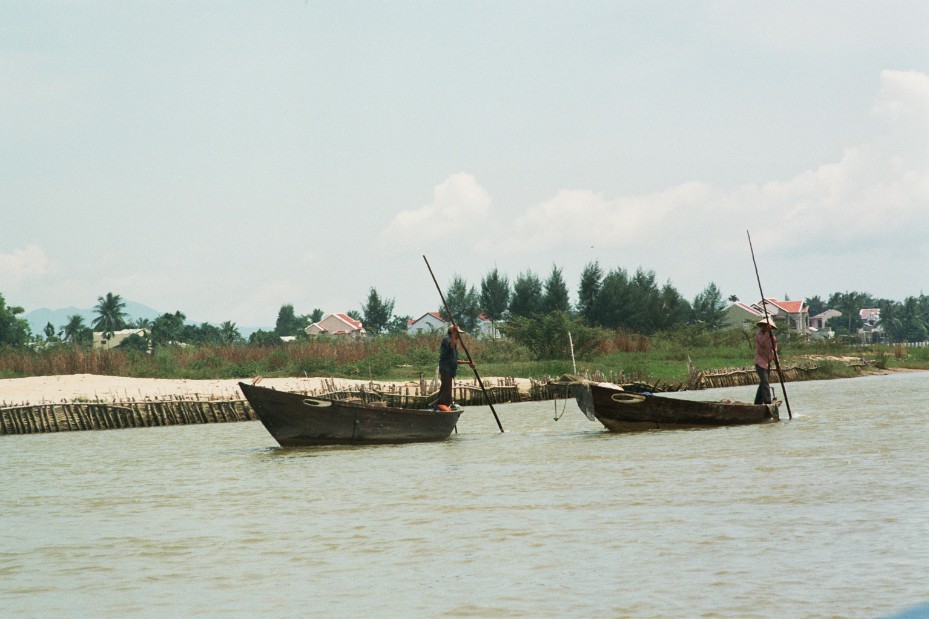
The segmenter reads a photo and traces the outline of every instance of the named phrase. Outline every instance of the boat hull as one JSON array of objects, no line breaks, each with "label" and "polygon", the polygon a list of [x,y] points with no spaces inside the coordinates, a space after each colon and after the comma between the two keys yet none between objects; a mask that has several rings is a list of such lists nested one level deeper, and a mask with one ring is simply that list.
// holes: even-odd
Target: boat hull
[{"label": "boat hull", "polygon": [[462,412],[461,408],[446,412],[429,409],[410,409],[306,396],[301,394],[270,389],[239,382],[240,388],[261,422],[277,442],[284,447],[354,444],[381,444],[438,441],[447,439],[454,429]]},{"label": "boat hull", "polygon": [[611,432],[624,432],[663,429],[733,426],[775,422],[779,420],[779,402],[759,405],[727,401],[715,401],[705,402],[623,391],[615,385],[585,382],[571,387],[580,408],[587,416],[597,419]]}]

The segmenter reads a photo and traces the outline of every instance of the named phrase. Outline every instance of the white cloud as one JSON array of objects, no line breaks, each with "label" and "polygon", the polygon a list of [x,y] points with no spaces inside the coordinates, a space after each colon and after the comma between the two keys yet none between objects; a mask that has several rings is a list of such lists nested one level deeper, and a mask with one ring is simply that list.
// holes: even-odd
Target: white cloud
[{"label": "white cloud", "polygon": [[923,235],[929,230],[929,100],[929,76],[916,72],[885,71],[874,111],[879,119],[888,122],[877,140],[846,149],[839,161],[825,164],[787,180],[745,185],[733,191],[720,191],[705,183],[690,182],[648,195],[610,198],[588,190],[562,191],[549,200],[531,207],[508,223],[500,237],[482,239],[480,248],[515,253],[543,248],[554,251],[582,247],[610,248],[623,251],[665,248],[661,251],[689,248],[688,255],[710,256],[731,245],[744,251],[745,229],[762,230],[768,242],[784,251],[805,252],[833,245],[840,253],[859,245],[895,247],[900,235]]},{"label": "white cloud", "polygon": [[858,245],[898,247],[903,236],[913,238],[923,245],[929,243],[924,235],[929,228],[929,95],[929,76],[913,71],[884,71],[881,76],[882,85],[874,109],[875,116],[885,123],[877,139],[846,150],[840,161],[825,165],[781,184],[777,191],[762,190],[762,198],[771,199],[778,211],[792,216],[786,221],[784,244],[792,244],[785,234],[791,234],[794,246],[833,243],[840,247]]},{"label": "white cloud", "polygon": [[43,249],[35,245],[29,245],[23,248],[15,250],[11,253],[6,254],[0,253],[0,291],[7,290],[17,290],[27,281],[40,278],[47,274],[50,268],[51,264]]},{"label": "white cloud", "polygon": [[876,102],[873,109],[875,114],[879,117],[894,123],[900,123],[908,127],[921,128],[923,135],[929,128],[929,75],[916,71],[885,70],[881,74],[881,88],[878,93]]},{"label": "white cloud", "polygon": [[380,234],[381,243],[386,246],[397,244],[419,244],[443,241],[458,230],[469,230],[475,225],[487,225],[490,212],[491,200],[487,192],[478,183],[473,175],[464,172],[460,172],[450,176],[440,184],[434,188],[432,202],[415,210],[406,210],[398,213]]},{"label": "white cloud", "polygon": [[[483,208],[470,210],[472,232],[464,237],[478,255],[526,267],[552,261],[578,273],[583,263],[598,260],[604,268],[654,269],[660,280],[668,278],[686,294],[694,294],[712,280],[725,290],[754,293],[749,284],[755,280],[748,257],[746,230],[750,230],[755,249],[764,265],[783,278],[778,294],[799,289],[826,293],[846,287],[861,288],[888,286],[909,290],[914,273],[922,273],[929,250],[929,117],[929,76],[916,72],[884,71],[874,107],[875,138],[847,148],[837,161],[827,162],[793,177],[724,190],[702,182],[688,182],[649,194],[611,197],[588,189],[564,190],[508,219],[476,226]],[[407,215],[411,231],[442,236],[442,225],[454,212],[440,216],[439,199],[432,204]],[[469,187],[478,187],[476,180],[467,176]],[[438,226],[431,233],[426,223]]]},{"label": "white cloud", "polygon": [[[657,233],[679,217],[687,217],[695,207],[709,202],[710,187],[702,183],[686,183],[655,194],[609,199],[600,194],[587,190],[564,190],[546,202],[531,207],[514,219],[509,230],[505,233],[506,243],[500,243],[499,251],[511,253],[544,249],[555,250],[577,246],[612,247],[628,248],[653,244]],[[484,239],[480,245],[487,250],[499,244],[494,239]]]}]

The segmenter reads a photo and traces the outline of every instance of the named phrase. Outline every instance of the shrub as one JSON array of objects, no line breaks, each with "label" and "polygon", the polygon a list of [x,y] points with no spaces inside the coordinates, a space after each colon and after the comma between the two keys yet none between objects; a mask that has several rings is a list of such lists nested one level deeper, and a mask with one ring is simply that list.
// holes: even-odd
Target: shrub
[{"label": "shrub", "polygon": [[575,358],[584,358],[595,352],[608,337],[608,331],[588,327],[576,319],[571,319],[566,312],[556,311],[543,315],[530,318],[514,317],[505,325],[501,325],[501,329],[509,337],[526,348],[537,359],[570,358],[572,342]]}]

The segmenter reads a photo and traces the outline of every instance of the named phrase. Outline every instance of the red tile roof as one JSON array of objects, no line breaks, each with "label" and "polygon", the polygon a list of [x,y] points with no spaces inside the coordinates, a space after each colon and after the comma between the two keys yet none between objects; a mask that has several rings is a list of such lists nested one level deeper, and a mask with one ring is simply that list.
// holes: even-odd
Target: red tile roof
[{"label": "red tile roof", "polygon": [[408,319],[408,325],[411,325],[421,320],[427,316],[431,316],[443,323],[447,323],[449,321],[444,320],[439,312],[428,312],[415,319]]},{"label": "red tile roof", "polygon": [[806,307],[804,300],[796,301],[779,301],[773,298],[768,298],[766,301],[790,314],[801,314]]},{"label": "red tile roof", "polygon": [[352,326],[357,330],[362,330],[362,323],[356,320],[345,314],[339,313],[332,314]]}]

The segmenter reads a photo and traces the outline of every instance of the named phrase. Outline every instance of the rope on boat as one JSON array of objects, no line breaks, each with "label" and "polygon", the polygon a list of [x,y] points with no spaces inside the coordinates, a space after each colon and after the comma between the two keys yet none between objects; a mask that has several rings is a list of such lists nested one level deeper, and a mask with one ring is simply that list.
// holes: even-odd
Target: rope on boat
[{"label": "rope on boat", "polygon": [[564,404],[562,410],[560,414],[558,414],[557,407],[557,399],[556,397],[553,401],[554,403],[556,416],[554,417],[554,421],[558,421],[564,413],[565,412],[568,401],[569,400],[564,400]]}]

